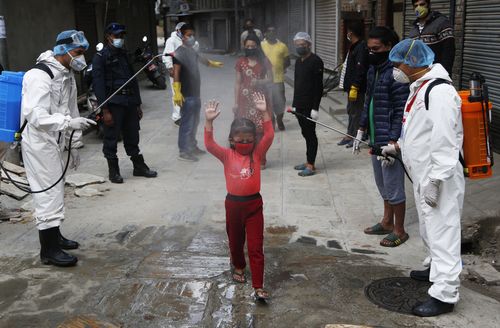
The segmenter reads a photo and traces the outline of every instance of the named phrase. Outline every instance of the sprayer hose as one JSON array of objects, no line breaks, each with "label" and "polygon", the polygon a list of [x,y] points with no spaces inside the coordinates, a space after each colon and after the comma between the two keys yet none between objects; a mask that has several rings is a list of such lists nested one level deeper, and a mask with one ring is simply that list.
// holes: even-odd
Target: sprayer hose
[{"label": "sprayer hose", "polygon": [[26,187],[19,184],[11,178],[11,177],[8,170],[4,168],[3,163],[4,162],[0,162],[0,167],[6,175],[7,179],[17,188],[22,191],[32,194],[41,193],[45,192],[55,187],[64,177],[66,173],[69,166],[71,155],[70,151],[71,151],[72,140],[75,132],[77,130],[73,130],[71,134],[68,146],[68,154],[66,163],[62,174],[56,182],[50,186],[42,190],[33,191]]}]

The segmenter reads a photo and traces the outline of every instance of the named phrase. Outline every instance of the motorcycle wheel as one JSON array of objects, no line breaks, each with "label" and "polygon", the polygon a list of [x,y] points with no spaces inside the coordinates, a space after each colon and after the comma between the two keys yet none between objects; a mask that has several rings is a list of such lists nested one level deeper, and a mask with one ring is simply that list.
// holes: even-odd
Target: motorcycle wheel
[{"label": "motorcycle wheel", "polygon": [[166,80],[164,76],[159,76],[156,80],[156,84],[159,89],[164,90],[166,89]]}]

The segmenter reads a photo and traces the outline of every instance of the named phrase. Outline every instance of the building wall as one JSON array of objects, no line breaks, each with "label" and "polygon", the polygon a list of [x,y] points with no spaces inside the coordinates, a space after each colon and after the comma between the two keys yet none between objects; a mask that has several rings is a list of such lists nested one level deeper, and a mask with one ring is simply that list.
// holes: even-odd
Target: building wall
[{"label": "building wall", "polygon": [[36,58],[44,51],[53,48],[58,33],[64,30],[75,28],[75,10],[74,1],[70,0],[51,0],[48,6],[46,1],[32,0],[4,0],[3,2],[5,13],[9,67],[13,71],[25,71],[32,67],[35,63]]}]

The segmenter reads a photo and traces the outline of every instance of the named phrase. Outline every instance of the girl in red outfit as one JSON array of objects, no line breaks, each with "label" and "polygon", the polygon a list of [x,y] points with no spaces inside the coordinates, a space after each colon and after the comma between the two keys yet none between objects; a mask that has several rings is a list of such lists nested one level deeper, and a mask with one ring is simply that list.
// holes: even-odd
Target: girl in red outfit
[{"label": "girl in red outfit", "polygon": [[260,161],[271,145],[274,137],[274,131],[270,115],[267,109],[264,94],[257,93],[252,96],[255,107],[263,116],[263,135],[260,141],[256,143],[256,125],[251,121],[244,118],[238,118],[233,121],[229,137],[231,148],[225,148],[218,145],[213,138],[213,121],[220,113],[218,101],[211,101],[205,108],[206,123],[205,128],[205,148],[223,163],[227,189],[228,193],[225,200],[226,216],[226,230],[228,235],[231,258],[231,263],[234,268],[232,272],[233,280],[240,283],[246,283],[245,272],[246,263],[244,253],[245,236],[246,237],[252,280],[252,286],[255,291],[255,297],[259,300],[264,300],[269,297],[268,292],[263,289],[264,264],[263,241],[263,203],[260,193]]},{"label": "girl in red outfit", "polygon": [[[253,100],[253,94],[257,92],[264,94],[268,100],[269,89],[272,82],[272,66],[271,64],[261,49],[260,40],[256,35],[250,34],[244,42],[245,52],[245,57],[240,57],[235,66],[236,73],[235,96],[235,105],[233,110],[236,118],[246,118],[252,121],[256,126],[257,136],[257,142],[262,138],[263,132],[263,113],[256,109]],[[266,161],[265,156],[261,157],[263,169],[265,167]],[[271,112],[271,102],[267,101],[267,109]]]}]

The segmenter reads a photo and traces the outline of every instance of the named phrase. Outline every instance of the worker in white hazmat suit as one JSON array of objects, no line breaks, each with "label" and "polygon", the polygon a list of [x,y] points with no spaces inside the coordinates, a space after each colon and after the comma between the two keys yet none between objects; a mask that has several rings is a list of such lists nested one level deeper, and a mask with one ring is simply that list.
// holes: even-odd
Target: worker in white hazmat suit
[{"label": "worker in white hazmat suit", "polygon": [[[460,219],[463,203],[465,183],[462,164],[458,160],[463,141],[463,131],[461,111],[461,99],[452,85],[448,73],[441,64],[433,64],[434,54],[430,48],[421,41],[408,39],[402,41],[391,50],[389,58],[394,64],[394,79],[402,83],[410,83],[410,94],[406,104],[401,135],[397,144],[382,147],[384,155],[401,152],[404,163],[413,181],[415,201],[419,219],[421,236],[429,254],[423,264],[429,268],[421,271],[412,271],[409,277],[434,283],[428,291],[429,299],[413,308],[413,314],[420,316],[434,316],[453,311],[454,305],[459,301],[459,275],[462,269],[460,248],[461,244],[461,234]],[[435,84],[435,79],[442,79],[440,84]],[[428,106],[424,100],[428,93]],[[433,84],[429,92],[426,90]]]},{"label": "worker in white hazmat suit", "polygon": [[[166,40],[164,49],[163,54],[163,62],[169,72],[170,78],[170,82],[171,90],[174,90],[173,85],[173,60],[171,54],[175,53],[175,50],[183,44],[182,39],[182,34],[180,31],[181,27],[185,25],[185,22],[179,22],[176,26],[170,37]],[[172,99],[172,106],[173,110],[171,118],[177,126],[179,126],[181,117],[180,106],[175,105]],[[192,48],[196,51],[200,50],[199,49],[199,44],[197,40]]]},{"label": "worker in white hazmat suit", "polygon": [[[81,142],[81,131],[96,123],[85,118],[80,118],[77,105],[77,91],[73,71],[80,71],[84,69],[86,64],[83,54],[89,45],[83,33],[75,30],[61,32],[58,36],[54,49],[44,52],[38,57],[36,66],[25,74],[23,81],[22,94],[21,119],[27,123],[22,135],[22,153],[27,176],[31,190],[36,191],[45,189],[55,183],[63,173],[65,162],[63,155],[64,148],[69,146],[69,140],[72,130],[77,130],[74,134],[70,152],[71,156],[70,168],[76,169],[79,164],[79,154],[77,148]],[[35,217],[41,245],[40,255],[42,263],[60,266],[71,266],[76,264],[77,258],[63,251],[62,249],[75,249],[79,246],[77,242],[69,240],[63,237],[59,228],[65,216],[64,211],[64,179],[51,189],[41,193],[34,193]]]}]

